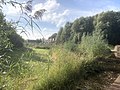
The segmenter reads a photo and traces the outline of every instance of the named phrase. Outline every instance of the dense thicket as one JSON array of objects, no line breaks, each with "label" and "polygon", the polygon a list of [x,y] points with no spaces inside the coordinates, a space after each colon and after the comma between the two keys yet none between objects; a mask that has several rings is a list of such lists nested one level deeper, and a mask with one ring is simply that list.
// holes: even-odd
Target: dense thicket
[{"label": "dense thicket", "polygon": [[[10,44],[14,47],[20,48],[18,47],[23,47],[23,41],[24,41],[21,36],[20,36],[16,33],[16,29],[11,23],[6,21],[5,18],[5,17],[1,11],[0,14],[0,38],[1,36],[0,41],[1,41],[0,46],[3,48],[2,44],[3,46],[3,42],[6,46],[7,44],[6,48],[8,45],[8,43],[12,43]],[[5,42],[6,40],[6,44]]]},{"label": "dense thicket", "polygon": [[1,11],[0,12],[0,72],[3,71],[11,65],[9,64],[13,61],[9,60],[10,58],[10,56],[8,55],[13,48],[18,48],[23,47],[23,39],[16,33],[16,29],[11,23],[6,21],[5,18],[5,17]]},{"label": "dense thicket", "polygon": [[73,22],[72,23],[68,22],[66,23],[64,27],[61,27],[58,33],[56,41],[58,43],[63,43],[68,41],[72,41],[76,43],[79,43],[81,40],[82,35],[83,37],[83,33],[86,34],[92,34],[94,30],[95,31],[100,31],[104,32],[103,35],[104,35],[104,39],[107,39],[108,43],[113,45],[120,44],[120,12],[109,11],[107,12],[103,12],[94,16],[90,17],[81,17],[77,19]]}]

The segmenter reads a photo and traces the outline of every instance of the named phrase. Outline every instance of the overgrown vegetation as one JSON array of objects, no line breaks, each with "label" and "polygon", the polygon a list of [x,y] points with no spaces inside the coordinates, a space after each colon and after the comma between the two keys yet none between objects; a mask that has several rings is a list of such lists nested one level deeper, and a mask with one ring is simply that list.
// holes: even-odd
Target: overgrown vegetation
[{"label": "overgrown vegetation", "polygon": [[[74,21],[73,23],[67,22],[64,28],[61,28],[59,32],[52,35],[49,39],[50,40],[51,40],[50,44],[48,43],[43,42],[40,40],[35,40],[29,41],[25,43],[26,47],[24,47],[23,41],[24,41],[16,32],[16,27],[14,27],[11,23],[6,21],[1,11],[0,16],[0,70],[0,89],[3,90],[65,90],[90,89],[95,90],[99,89],[102,90],[104,89],[104,85],[98,81],[96,86],[96,81],[94,84],[94,82],[97,77],[104,78],[104,74],[108,71],[107,75],[111,74],[111,72],[116,73],[120,73],[119,71],[120,67],[120,64],[115,62],[112,68],[109,66],[112,66],[108,57],[111,53],[109,48],[109,44],[119,44],[119,18],[119,12],[115,12],[111,11],[111,12],[102,13],[92,17],[85,17],[87,18],[81,17],[81,18]],[[54,42],[58,45],[52,44],[52,49],[49,45]],[[93,80],[93,84],[88,80]],[[108,59],[109,64],[106,64],[106,63]],[[107,83],[107,79],[104,83],[105,84]],[[119,66],[114,66],[114,65],[118,65]]]},{"label": "overgrown vegetation", "polygon": [[[82,37],[81,43],[79,47],[79,52],[71,52],[71,44],[70,46],[69,44],[67,48],[64,48],[64,46],[58,46],[55,48],[53,48],[51,54],[54,61],[53,65],[49,69],[48,77],[45,82],[44,81],[42,85],[38,85],[38,90],[48,90],[46,89],[55,90],[67,90],[67,89],[71,90],[76,88],[77,87],[73,87],[79,82],[83,80],[85,80],[89,77],[95,76],[103,72],[103,69],[100,63],[96,62],[96,59],[99,57],[104,57],[110,54],[109,50],[106,43],[105,42],[102,38],[103,38],[100,32],[98,37],[98,33],[94,32],[93,35],[89,35],[85,36]],[[89,43],[93,43],[92,45]],[[88,40],[89,38],[89,42]],[[68,50],[69,48],[70,50]],[[46,83],[47,81],[47,85]]]},{"label": "overgrown vegetation", "polygon": [[2,12],[0,12],[0,73],[5,72],[6,72],[7,69],[10,69],[10,65],[12,65],[11,59],[10,61],[11,56],[9,56],[9,53],[12,52],[15,47],[19,48],[23,47],[23,39],[17,34],[15,30],[17,29],[11,24],[11,23],[6,21]]},{"label": "overgrown vegetation", "polygon": [[77,19],[73,22],[67,22],[65,26],[60,28],[60,29],[57,35],[56,39],[56,43],[63,43],[69,41],[73,41],[75,43],[79,43],[81,41],[81,37],[85,34],[91,34],[95,31],[98,31],[99,33],[99,30],[105,32],[103,33],[104,39],[105,39],[109,42],[108,43],[113,45],[120,44],[120,25],[119,27],[120,21],[120,12],[109,11],[107,12],[103,12],[94,16],[90,17],[81,17]]},{"label": "overgrown vegetation", "polygon": [[79,46],[80,52],[84,53],[84,54],[89,56],[90,57],[105,57],[109,55],[110,55],[111,52],[108,46],[107,42],[104,38],[103,36],[103,32],[99,31],[97,32],[96,30],[95,33],[94,31],[92,35],[87,34],[89,35],[86,35],[84,34],[81,39],[81,42]]},{"label": "overgrown vegetation", "polygon": [[[10,87],[16,89],[18,89],[23,88],[29,90],[35,89],[36,90],[65,90],[70,89],[68,90],[76,89],[77,84],[82,81],[82,82],[88,78],[89,77],[95,76],[102,72],[103,72],[103,68],[100,66],[102,65],[97,62],[96,63],[96,58],[100,57],[98,53],[97,55],[95,51],[99,46],[99,45],[103,44],[104,41],[101,40],[102,36],[99,36],[99,39],[93,40],[93,39],[97,38],[94,36],[96,35],[94,32],[93,36],[89,36],[83,37],[82,41],[83,40],[88,40],[84,38],[88,38],[93,41],[92,42],[92,43],[96,43],[96,47],[91,48],[90,52],[88,53],[86,52],[91,46],[88,45],[88,46],[84,44],[89,44],[89,42],[88,41],[84,42],[86,41],[81,42],[81,45],[85,45],[84,47],[80,46],[82,48],[80,48],[79,52],[70,52],[72,51],[68,49],[70,48],[64,48],[64,46],[56,46],[56,48],[53,48],[50,53],[51,57],[51,59],[48,53],[46,53],[45,52],[45,56],[41,59],[39,58],[43,55],[44,55],[44,52],[38,49],[34,49],[35,51],[29,53],[25,52],[23,55],[22,59],[25,63],[26,62],[29,67],[28,71],[23,72],[21,73],[26,76],[22,77],[20,75],[19,79],[15,78],[15,80],[19,80],[20,78],[23,79],[18,83],[22,85],[25,84],[27,81],[27,83],[24,87],[22,86],[22,87],[16,84],[14,87]],[[106,51],[108,47],[104,47],[106,48],[101,52],[105,52],[108,54],[110,54]],[[84,53],[81,49],[83,49],[83,47],[85,52]],[[79,87],[85,87],[83,86],[79,85],[81,86]],[[44,59],[44,57],[46,58],[48,59]],[[29,85],[34,84],[31,86]],[[25,70],[23,69],[22,69],[23,71]],[[32,67],[30,66],[33,65]],[[42,68],[40,69],[37,68]],[[30,68],[30,72],[29,70]],[[30,73],[30,77],[29,75]],[[12,86],[14,85],[10,85]],[[46,55],[47,54],[47,57]],[[22,81],[24,82],[21,82]]]}]

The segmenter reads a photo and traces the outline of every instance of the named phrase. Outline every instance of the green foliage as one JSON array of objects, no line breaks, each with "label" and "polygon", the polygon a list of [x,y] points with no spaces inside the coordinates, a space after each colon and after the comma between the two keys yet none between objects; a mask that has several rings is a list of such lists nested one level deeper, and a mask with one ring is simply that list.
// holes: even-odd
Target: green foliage
[{"label": "green foliage", "polygon": [[12,53],[10,53],[12,57],[10,60],[15,63],[13,63],[12,62],[11,67],[9,71],[10,72],[5,72],[4,70],[4,72],[0,74],[0,89],[11,90],[19,90],[23,89],[24,90],[24,89],[29,90],[33,90],[33,86],[37,86],[35,85],[40,82],[38,81],[47,77],[45,77],[47,74],[48,57],[47,55],[49,51],[44,49],[32,49],[34,50],[30,49],[22,48],[21,49],[17,49]]},{"label": "green foliage", "polygon": [[2,12],[0,12],[0,73],[8,71],[10,69],[12,64],[16,62],[12,62],[10,58],[12,57],[8,54],[11,53],[12,53],[13,50],[12,50],[14,47],[15,45],[18,49],[18,46],[23,47],[23,45],[22,38],[15,32],[15,28],[11,23],[6,21],[4,18],[4,16]]},{"label": "green foliage", "polygon": [[[41,49],[19,49],[12,53],[13,56],[17,56],[15,57],[10,58],[16,61],[16,62],[21,61],[23,62],[21,64],[19,63],[12,66],[15,70],[11,69],[13,70],[10,74],[4,73],[1,75],[0,76],[0,89],[7,90],[52,90],[68,90],[87,89],[96,90],[100,89],[103,90],[104,87],[106,83],[106,74],[105,74],[102,76],[101,77],[101,72],[103,72],[103,67],[107,69],[108,70],[112,70],[112,69],[116,70],[117,68],[118,72],[120,68],[118,68],[119,64],[115,61],[111,60],[106,61],[106,59],[102,58],[99,60],[103,60],[104,65],[101,66],[101,62],[97,62],[99,61],[92,59],[90,61],[88,57],[82,57],[82,55],[78,53],[74,53],[67,50],[59,46],[56,47],[58,48],[53,48],[51,52],[54,53],[56,53],[57,58],[56,60],[52,59],[52,62],[49,55],[49,50]],[[110,77],[110,73],[108,73],[107,78]],[[103,86],[103,87],[100,86],[104,85]],[[17,59],[20,58],[19,60]],[[107,73],[106,71],[104,72]],[[115,74],[117,77],[116,73]]]},{"label": "green foliage", "polygon": [[22,37],[16,33],[13,33],[9,36],[10,40],[10,41],[13,45],[13,47],[18,48],[20,48],[24,46],[23,43],[24,41]]},{"label": "green foliage", "polygon": [[7,37],[7,33],[1,30],[0,33],[0,55],[2,55],[8,50],[9,52],[9,50],[12,46],[10,42],[9,43],[9,38]]},{"label": "green foliage", "polygon": [[[2,86],[6,85],[7,86],[2,89],[8,89],[8,90],[12,89],[19,90],[19,89],[34,90],[72,90],[77,88],[75,87],[78,82],[83,82],[88,79],[97,75],[102,72],[102,69],[100,64],[93,58],[88,58],[88,54],[87,53],[85,57],[84,54],[82,54],[78,52],[72,52],[69,50],[63,48],[63,46],[57,46],[51,49],[51,56],[49,55],[49,51],[44,49],[40,49],[26,50],[25,49],[21,50],[20,49],[15,52],[12,53],[13,56],[17,56],[13,58],[14,57],[10,58],[14,60],[19,63],[13,65],[14,70],[13,68],[12,70],[13,72],[8,76],[3,76],[0,78],[7,78],[4,80],[2,80],[1,84]],[[17,61],[23,61],[21,64]],[[21,59],[18,59],[19,58]],[[7,83],[4,83],[5,82]]]},{"label": "green foliage", "polygon": [[4,16],[2,12],[0,12],[0,21],[1,19],[0,24],[0,73],[4,71],[5,68],[6,70],[7,66],[5,65],[9,63],[7,59],[10,57],[8,55],[7,57],[7,53],[10,51],[11,51],[12,46],[11,42],[10,42],[8,37],[9,31],[8,29],[7,31],[7,24],[4,18]]},{"label": "green foliage", "polygon": [[[120,28],[119,27],[119,14],[118,12],[114,19],[110,16],[108,19],[108,14],[113,15],[109,12],[106,13],[102,13],[93,17],[88,17],[84,18],[82,17],[76,20],[75,22],[71,23],[67,22],[64,28],[61,28],[60,32],[57,35],[57,42],[60,43],[58,42],[64,43],[64,46],[53,48],[51,52],[51,56],[49,55],[47,51],[38,49],[29,50],[23,49],[19,49],[15,52],[11,53],[7,51],[11,51],[13,47],[19,48],[17,47],[23,47],[23,39],[15,32],[15,28],[4,20],[4,16],[1,15],[0,36],[0,66],[1,70],[0,77],[0,89],[15,90],[31,90],[35,89],[42,90],[63,90],[76,89],[76,87],[74,87],[78,81],[81,82],[84,80],[88,79],[88,77],[91,77],[101,72],[102,71],[101,67],[98,62],[94,60],[99,57],[104,57],[109,54],[109,51],[108,46],[105,42],[104,38],[106,38],[111,42],[108,42],[112,44],[119,43],[119,40],[114,42],[113,43],[114,39],[115,39],[119,38],[119,34],[115,33],[117,37],[114,38],[113,31],[114,30],[115,31]],[[36,13],[34,18],[38,18],[42,16],[42,11],[39,11]],[[74,43],[80,43],[79,48],[80,49],[78,49],[76,44]],[[76,51],[79,50],[79,52],[70,52],[72,51]],[[116,29],[114,24],[118,25]],[[110,18],[111,22],[107,22]],[[38,48],[42,48],[39,46],[35,47]],[[27,5],[25,8],[29,8]],[[33,29],[32,23],[31,21],[31,25]],[[56,37],[56,34],[52,36]],[[112,36],[113,40],[110,40]],[[39,41],[36,42],[39,43]],[[114,27],[115,29],[112,28]]]},{"label": "green foliage", "polygon": [[73,42],[68,41],[70,42],[65,42],[64,44],[64,48],[68,50],[69,51],[77,51],[77,44],[76,44]]},{"label": "green foliage", "polygon": [[88,56],[89,54],[89,57],[99,57],[106,56],[110,54],[110,50],[108,49],[108,45],[104,39],[103,38],[103,34],[101,33],[104,33],[99,31],[97,32],[96,30],[95,33],[94,31],[92,35],[87,34],[89,35],[83,35],[81,42],[79,46],[80,52],[81,52]]},{"label": "green foliage", "polygon": [[75,87],[74,87],[78,81],[81,82],[83,80],[85,80],[89,78],[89,77],[93,77],[97,74],[101,72],[102,72],[101,66],[97,63],[99,62],[94,61],[94,59],[92,58],[84,57],[83,58],[81,54],[77,53],[71,52],[65,49],[61,46],[57,46],[57,48],[53,48],[51,52],[52,58],[53,56],[53,61],[54,61],[50,68],[49,69],[47,77],[48,75],[48,77],[41,82],[39,83],[37,87],[35,87],[35,89],[40,90],[68,90],[66,89],[72,90],[77,88]]},{"label": "green foliage", "polygon": [[119,17],[120,13],[120,12],[107,11],[109,12],[102,13],[98,15],[97,20],[98,20],[96,25],[96,29],[102,29],[100,30],[104,31],[104,37],[106,37],[108,41],[108,43],[113,45],[120,44],[119,40],[120,42],[119,37],[120,39],[120,32],[119,34],[120,30],[120,26],[119,28],[120,20],[120,15]]},{"label": "green foliage", "polygon": [[102,33],[104,38],[105,39],[107,40],[109,44],[115,45],[120,44],[120,12],[117,12],[110,11],[106,12],[103,12],[94,16],[90,17],[81,17],[77,19],[72,23],[68,22],[70,23],[67,22],[65,26],[63,28],[62,27],[58,33],[58,38],[57,36],[56,42],[63,43],[69,41],[74,41],[75,43],[79,43],[81,40],[82,35],[83,37],[83,33],[85,34],[89,34],[87,33],[91,34],[95,31],[98,31],[98,33],[100,29],[100,31],[104,31],[104,33]]},{"label": "green foliage", "polygon": [[[1,34],[1,42],[2,40],[8,41],[5,43],[7,45],[7,42],[8,42],[8,44],[11,43],[14,47],[23,47],[23,40],[22,37],[20,37],[16,32],[15,30],[17,29],[12,25],[12,23],[8,22],[4,19],[4,16],[2,12],[0,12],[1,13],[0,34]],[[4,43],[4,42],[3,43]]]},{"label": "green foliage", "polygon": [[58,43],[62,42],[62,37],[63,27],[61,27],[57,35],[56,39],[56,43]]},{"label": "green foliage", "polygon": [[66,23],[64,28],[60,28],[60,32],[59,30],[56,41],[58,43],[63,43],[68,41],[72,33],[70,27],[71,29],[72,23],[68,22]]}]

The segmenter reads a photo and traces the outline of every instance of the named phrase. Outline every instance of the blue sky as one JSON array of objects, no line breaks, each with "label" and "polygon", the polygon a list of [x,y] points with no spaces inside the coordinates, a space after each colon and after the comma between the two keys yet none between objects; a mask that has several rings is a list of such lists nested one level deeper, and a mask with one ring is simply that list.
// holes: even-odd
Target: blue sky
[{"label": "blue sky", "polygon": [[[42,31],[41,31],[45,38],[47,38],[54,33],[58,32],[59,28],[63,26],[68,21],[72,22],[73,21],[77,18],[81,17],[82,16],[86,17],[87,16],[92,16],[98,13],[105,11],[111,11],[111,10],[115,11],[119,11],[120,9],[120,0],[33,0],[33,12],[39,9],[43,8],[47,10],[44,14],[42,18],[42,20],[38,20],[36,21],[39,26],[40,26]],[[15,8],[10,5],[6,5],[8,6],[4,6],[3,11],[5,13],[6,17],[6,19],[10,21],[11,20],[17,20],[20,14],[20,9],[19,7]],[[38,32],[37,30],[34,30],[34,34],[32,34],[32,32],[28,27],[27,30],[30,34],[28,37],[23,33],[21,35],[23,38],[28,39],[38,39],[43,37]],[[17,0],[15,1],[22,2],[27,2],[27,0],[26,1],[22,0]],[[23,25],[25,24],[25,21],[22,21]],[[20,31],[17,32],[20,33]]]}]

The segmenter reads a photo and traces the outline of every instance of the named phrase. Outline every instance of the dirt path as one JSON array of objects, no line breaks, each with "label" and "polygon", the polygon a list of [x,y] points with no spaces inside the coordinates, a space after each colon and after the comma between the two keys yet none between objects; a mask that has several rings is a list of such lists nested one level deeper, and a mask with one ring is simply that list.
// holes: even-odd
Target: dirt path
[{"label": "dirt path", "polygon": [[110,87],[105,90],[120,90],[120,74],[118,77]]}]

